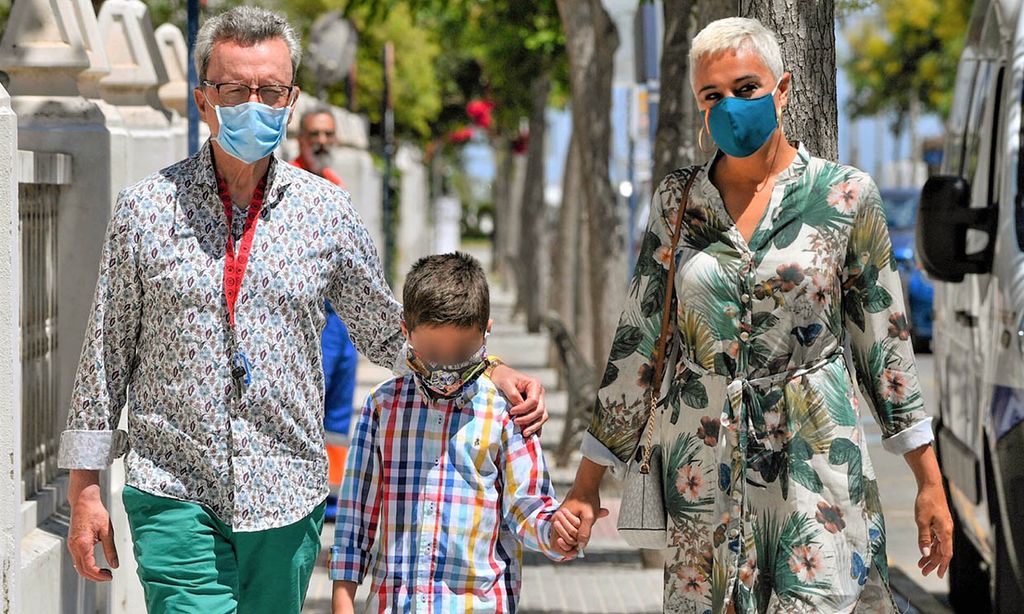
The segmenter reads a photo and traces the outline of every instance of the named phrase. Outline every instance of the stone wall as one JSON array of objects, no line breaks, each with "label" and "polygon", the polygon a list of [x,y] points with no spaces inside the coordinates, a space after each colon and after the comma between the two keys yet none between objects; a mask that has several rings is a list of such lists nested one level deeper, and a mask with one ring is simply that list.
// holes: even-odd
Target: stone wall
[{"label": "stone wall", "polygon": [[[125,477],[121,460],[103,474],[104,491],[113,522],[120,562],[112,583],[98,585],[78,579],[64,546],[67,534],[66,475],[55,471],[56,439],[63,428],[93,294],[103,240],[118,190],[187,155],[187,56],[184,36],[170,23],[154,29],[146,4],[140,0],[106,0],[97,16],[90,0],[17,0],[0,41],[0,90],[0,449],[6,450],[0,466],[0,611],[48,614],[62,612],[138,613],[144,611],[127,522],[120,497]],[[344,178],[355,205],[378,245],[383,245],[380,174],[371,154],[366,119],[333,107],[341,143],[333,153],[333,169]],[[395,163],[402,172],[400,208],[402,222],[395,234],[401,272],[435,247],[424,168],[416,149],[402,148]],[[28,375],[21,341],[26,338],[26,316],[37,314],[42,294],[53,301],[40,333],[45,341],[40,360],[47,365],[46,378]],[[25,245],[26,229],[38,210],[50,211],[51,232],[38,234],[48,245]],[[30,456],[21,454],[28,441],[21,427],[32,420],[30,435],[39,439]],[[292,140],[281,150],[291,158],[298,152],[294,139],[299,123],[291,122]],[[316,102],[310,97],[301,97],[296,116]],[[52,247],[53,262],[34,262]],[[202,140],[209,135],[206,125],[199,126]],[[97,561],[103,562],[102,549],[96,548]]]}]

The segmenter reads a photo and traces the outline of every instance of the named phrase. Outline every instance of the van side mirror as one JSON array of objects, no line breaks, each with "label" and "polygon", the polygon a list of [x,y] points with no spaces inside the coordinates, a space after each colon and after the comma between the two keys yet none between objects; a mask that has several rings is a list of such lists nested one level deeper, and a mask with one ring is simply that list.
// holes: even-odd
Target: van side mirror
[{"label": "van side mirror", "polygon": [[[996,208],[970,208],[971,191],[969,182],[960,176],[933,176],[922,187],[916,225],[916,251],[926,272],[937,281],[960,283],[966,274],[983,274],[991,271],[993,259],[996,217]],[[971,229],[988,233],[988,242],[983,251],[967,254],[967,232]]]}]

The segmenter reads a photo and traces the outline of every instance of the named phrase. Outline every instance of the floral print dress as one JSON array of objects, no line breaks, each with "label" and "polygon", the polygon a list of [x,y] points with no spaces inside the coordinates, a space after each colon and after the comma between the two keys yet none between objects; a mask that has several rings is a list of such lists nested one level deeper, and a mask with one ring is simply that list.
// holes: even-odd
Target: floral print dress
[{"label": "floral print dress", "polygon": [[[765,213],[748,243],[738,231],[708,175],[711,165],[674,171],[658,187],[625,308],[616,331],[593,419],[582,448],[585,455],[620,472],[637,446],[645,420],[643,396],[652,374],[651,356],[659,334],[669,258],[677,258],[675,320],[657,438],[662,447],[670,541],[665,561],[665,612],[724,613],[731,602],[737,612],[893,612],[894,607],[888,586],[884,525],[876,480],[867,454],[855,381],[882,429],[885,449],[899,454],[929,443],[933,434],[922,402],[899,281],[879,194],[872,180],[860,170],[811,157],[801,145],[793,163],[778,177]],[[671,235],[688,174],[697,172],[677,251],[671,255]]]}]

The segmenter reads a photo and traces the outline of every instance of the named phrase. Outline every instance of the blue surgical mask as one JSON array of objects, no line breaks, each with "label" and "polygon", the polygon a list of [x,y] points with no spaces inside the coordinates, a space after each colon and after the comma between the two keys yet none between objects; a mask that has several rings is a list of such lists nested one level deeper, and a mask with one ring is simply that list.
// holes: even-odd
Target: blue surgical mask
[{"label": "blue surgical mask", "polygon": [[274,108],[259,102],[252,101],[230,107],[214,106],[219,124],[219,132],[215,138],[225,152],[250,165],[269,155],[275,150],[285,134],[291,107]]},{"label": "blue surgical mask", "polygon": [[762,147],[778,126],[778,119],[774,99],[780,80],[770,94],[756,98],[724,97],[707,111],[708,129],[717,146],[727,155],[738,158],[744,158],[750,156]]}]

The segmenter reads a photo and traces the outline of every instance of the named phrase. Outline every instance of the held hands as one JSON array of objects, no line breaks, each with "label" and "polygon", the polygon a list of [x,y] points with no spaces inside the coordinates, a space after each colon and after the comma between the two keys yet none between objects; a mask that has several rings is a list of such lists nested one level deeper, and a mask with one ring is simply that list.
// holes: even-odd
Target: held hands
[{"label": "held hands", "polygon": [[553,518],[553,536],[555,549],[567,555],[577,555],[589,542],[593,525],[599,519],[607,517],[609,513],[607,509],[600,507],[600,500],[597,492],[583,492],[574,485],[566,497],[562,505]]}]

